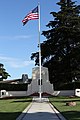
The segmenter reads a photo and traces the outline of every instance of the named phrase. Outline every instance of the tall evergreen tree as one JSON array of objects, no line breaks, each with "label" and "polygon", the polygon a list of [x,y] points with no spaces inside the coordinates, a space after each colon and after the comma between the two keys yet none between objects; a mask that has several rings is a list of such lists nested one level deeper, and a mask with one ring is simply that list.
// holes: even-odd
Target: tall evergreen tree
[{"label": "tall evergreen tree", "polygon": [[[80,6],[75,5],[75,2],[73,2],[70,0],[59,0],[61,1],[57,3],[60,7],[60,11],[58,12],[51,12],[51,13],[53,16],[53,20],[48,23],[47,27],[49,27],[49,30],[45,31],[42,32],[42,33],[46,38],[46,39],[41,45],[41,53],[42,65],[48,67],[49,71],[50,79],[51,83],[53,83],[55,87],[57,84],[61,85],[59,84],[65,83],[72,82],[73,79],[78,78],[78,77],[80,74]],[[39,63],[39,57],[38,52],[32,54],[31,59],[34,59],[35,57],[35,62],[37,66]]]}]

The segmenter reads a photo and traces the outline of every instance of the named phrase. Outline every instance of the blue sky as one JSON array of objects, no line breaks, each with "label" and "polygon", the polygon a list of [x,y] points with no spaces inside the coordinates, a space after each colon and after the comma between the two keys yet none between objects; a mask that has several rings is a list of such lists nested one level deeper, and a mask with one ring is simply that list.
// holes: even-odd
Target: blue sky
[{"label": "blue sky", "polygon": [[[22,74],[28,74],[28,77],[31,78],[32,76],[32,69],[35,65],[34,60],[33,62],[30,58],[32,53],[38,51],[38,46],[37,48],[38,42],[38,20],[34,20],[30,21],[24,26],[22,25],[22,21],[23,19],[27,14],[28,13],[38,5],[38,2],[40,2],[41,11],[40,9],[41,15],[40,13],[41,23],[40,28],[41,34],[43,30],[47,30],[46,26],[50,20],[54,19],[53,18],[50,14],[50,12],[54,11],[58,11],[59,10],[59,6],[55,4],[60,0],[28,0],[30,1],[24,0],[1,0],[0,3],[0,63],[3,63],[6,70],[6,71],[12,76],[7,79],[12,79],[21,78],[22,76]],[[41,35],[40,38],[40,40],[41,42],[45,40],[45,37]],[[79,0],[77,0],[76,4],[80,4]]]}]

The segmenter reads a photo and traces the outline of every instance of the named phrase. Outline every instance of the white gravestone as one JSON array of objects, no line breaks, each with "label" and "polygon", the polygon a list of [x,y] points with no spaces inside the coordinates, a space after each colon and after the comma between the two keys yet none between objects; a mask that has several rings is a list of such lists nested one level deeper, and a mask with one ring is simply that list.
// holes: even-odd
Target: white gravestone
[{"label": "white gravestone", "polygon": [[75,89],[75,96],[80,97],[80,89]]},{"label": "white gravestone", "polygon": [[0,96],[1,98],[6,97],[6,90],[1,90],[0,92]]}]

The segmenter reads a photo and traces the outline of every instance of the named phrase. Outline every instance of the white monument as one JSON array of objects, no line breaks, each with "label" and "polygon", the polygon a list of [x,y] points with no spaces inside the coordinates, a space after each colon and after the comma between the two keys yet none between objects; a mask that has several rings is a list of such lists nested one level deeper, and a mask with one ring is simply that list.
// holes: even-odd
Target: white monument
[{"label": "white monument", "polygon": [[[44,67],[41,67],[41,92],[44,93],[52,94],[53,92],[53,86],[51,83],[50,85],[49,78],[48,68]],[[39,93],[39,88],[40,82],[39,78],[40,80],[40,71],[39,67],[34,67],[32,70],[32,81],[30,85],[29,84],[27,93],[30,94],[31,92],[31,94],[35,93]]]},{"label": "white monument", "polygon": [[6,90],[1,90],[0,92],[0,96],[1,98],[6,97]]},{"label": "white monument", "polygon": [[80,89],[75,89],[75,96],[80,97]]}]

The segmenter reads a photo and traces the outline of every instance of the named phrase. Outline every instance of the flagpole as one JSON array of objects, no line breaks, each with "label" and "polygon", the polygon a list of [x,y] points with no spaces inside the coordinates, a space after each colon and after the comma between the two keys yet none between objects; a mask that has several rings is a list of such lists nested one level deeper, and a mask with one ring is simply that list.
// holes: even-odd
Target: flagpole
[{"label": "flagpole", "polygon": [[38,39],[39,45],[39,70],[40,72],[39,71],[40,75],[40,80],[39,84],[40,82],[39,89],[39,97],[41,100],[41,92],[42,94],[41,89],[41,52],[40,39],[40,4],[38,3],[39,16],[39,21],[38,19],[39,23],[38,21],[39,33],[39,39],[38,37],[39,41]]}]

